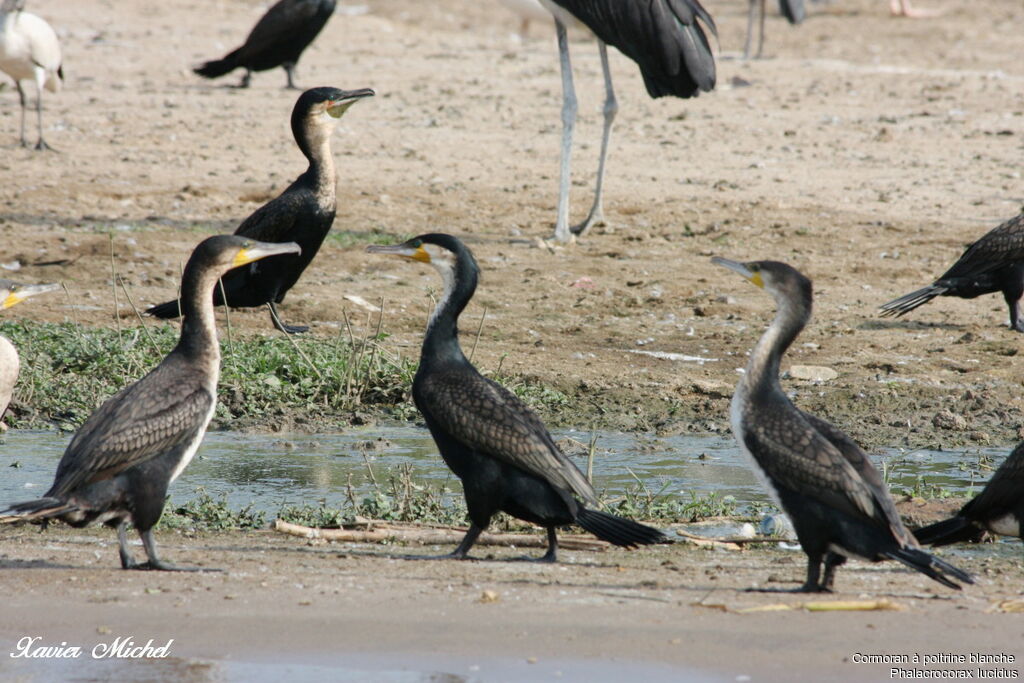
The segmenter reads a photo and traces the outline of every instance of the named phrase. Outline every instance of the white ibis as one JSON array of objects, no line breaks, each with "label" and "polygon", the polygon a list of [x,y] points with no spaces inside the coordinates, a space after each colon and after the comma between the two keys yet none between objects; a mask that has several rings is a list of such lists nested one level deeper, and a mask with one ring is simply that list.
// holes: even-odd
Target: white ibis
[{"label": "white ibis", "polygon": [[25,132],[26,97],[22,81],[33,80],[36,86],[36,103],[38,139],[34,149],[43,150],[50,149],[43,137],[42,126],[42,91],[44,86],[54,93],[59,92],[63,80],[61,47],[53,28],[42,18],[23,10],[25,0],[4,0],[0,8],[0,70],[8,74],[15,82],[19,94],[21,111],[20,140],[22,146],[28,147]]}]

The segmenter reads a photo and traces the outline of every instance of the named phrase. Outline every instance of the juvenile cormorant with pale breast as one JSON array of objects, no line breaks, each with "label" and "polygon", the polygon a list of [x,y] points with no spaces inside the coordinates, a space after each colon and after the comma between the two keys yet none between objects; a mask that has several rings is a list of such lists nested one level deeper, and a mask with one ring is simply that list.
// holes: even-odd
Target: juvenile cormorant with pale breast
[{"label": "juvenile cormorant with pale breast", "polygon": [[63,81],[62,58],[60,43],[54,30],[46,21],[36,15],[23,10],[24,0],[4,0],[0,8],[0,70],[8,74],[15,82],[19,97],[21,113],[20,142],[23,147],[28,147],[25,131],[25,120],[27,100],[22,81],[32,80],[35,84],[38,137],[35,150],[50,150],[43,137],[42,114],[42,92],[44,87],[55,93],[59,91]]},{"label": "juvenile cormorant with pale breast", "polygon": [[[305,332],[308,327],[286,325],[281,321],[276,308],[318,252],[335,219],[337,177],[330,142],[331,135],[339,119],[353,103],[375,94],[372,89],[344,90],[327,87],[309,89],[298,98],[291,116],[291,127],[297,144],[309,163],[308,168],[280,195],[258,209],[240,225],[234,234],[266,242],[297,242],[302,253],[276,257],[233,270],[224,276],[223,283],[228,305],[234,307],[254,307],[268,305],[274,327],[286,333]],[[150,307],[146,314],[165,319],[180,316],[178,301],[173,300]],[[214,293],[214,303],[221,306],[224,301],[219,286]]]},{"label": "juvenile cormorant with pale breast", "polygon": [[[273,255],[299,253],[296,243],[263,243],[232,235],[210,236],[197,246],[183,271],[182,295],[183,319],[179,344],[153,370],[106,401],[85,422],[72,439],[60,461],[53,484],[43,498],[13,505],[0,512],[0,522],[11,523],[58,518],[77,528],[100,522],[117,528],[121,564],[124,569],[182,570],[159,559],[151,530],[161,516],[168,486],[191,462],[215,410],[220,359],[211,293],[221,276],[230,269]],[[128,548],[127,525],[130,521],[140,535],[149,561],[137,564]]]},{"label": "juvenile cormorant with pale breast", "polygon": [[987,532],[1002,535],[1024,538],[1024,442],[1015,448],[994,474],[979,495],[967,502],[954,517],[917,530],[914,534],[921,543],[938,546],[967,541],[974,542],[980,541]]},{"label": "juvenile cormorant with pale breast", "polygon": [[882,316],[901,316],[939,296],[950,296],[968,299],[1001,291],[1008,308],[1010,329],[1024,333],[1024,322],[1020,315],[1019,304],[1024,291],[1024,212],[996,227],[968,247],[957,261],[931,285],[902,296],[881,306]]},{"label": "juvenile cormorant with pale breast", "polygon": [[428,326],[411,392],[445,462],[462,481],[471,525],[458,547],[448,557],[462,560],[499,510],[547,529],[548,549],[542,560],[557,561],[557,527],[576,523],[597,537],[619,546],[628,547],[663,542],[666,537],[656,529],[589,508],[598,504],[593,486],[560,450],[537,415],[505,388],[480,374],[464,355],[458,341],[457,319],[475,292],[479,269],[469,249],[453,235],[423,234],[400,245],[367,247],[368,252],[394,255],[434,266],[442,278],[444,290]]},{"label": "juvenile cormorant with pale breast", "polygon": [[777,307],[776,316],[750,355],[746,370],[738,384],[731,403],[732,430],[742,451],[749,457],[754,469],[774,499],[789,516],[808,561],[806,581],[799,590],[808,592],[831,591],[835,569],[851,557],[874,561],[894,559],[953,589],[961,588],[956,581],[974,583],[969,574],[924,551],[903,524],[883,480],[862,449],[853,440],[825,420],[801,411],[791,402],[779,383],[780,359],[811,318],[812,281],[787,264],[771,261],[739,262],[717,257],[711,260],[738,273],[773,296]]},{"label": "juvenile cormorant with pale breast", "polygon": [[302,53],[316,37],[334,13],[336,0],[280,0],[265,13],[250,32],[244,44],[221,59],[209,61],[194,69],[195,73],[207,78],[217,78],[241,67],[247,71],[238,87],[249,88],[252,71],[262,71],[281,66],[287,71],[287,88],[298,89],[294,82],[294,69]]},{"label": "juvenile cormorant with pale breast", "polygon": [[[19,356],[15,347],[6,337],[0,336],[0,418],[1,420],[9,404],[16,383],[20,368]],[[4,279],[0,279],[0,309],[7,309],[30,297],[58,289],[60,285],[54,284],[25,285]]]}]

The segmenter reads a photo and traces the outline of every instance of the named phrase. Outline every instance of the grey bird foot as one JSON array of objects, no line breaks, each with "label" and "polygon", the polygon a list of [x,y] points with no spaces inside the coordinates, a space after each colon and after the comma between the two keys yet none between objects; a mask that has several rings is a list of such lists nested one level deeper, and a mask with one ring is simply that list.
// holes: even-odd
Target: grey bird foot
[{"label": "grey bird foot", "polygon": [[39,139],[34,147],[35,151],[57,151],[43,140],[44,139]]},{"label": "grey bird foot", "polygon": [[278,329],[283,332],[290,335],[295,334],[299,334],[303,333],[308,332],[309,328],[308,326],[300,325],[290,325],[282,323]]},{"label": "grey bird foot", "polygon": [[188,567],[178,566],[158,560],[154,561],[151,560],[144,563],[132,562],[122,567],[125,569],[131,570],[156,571],[193,572],[222,572],[223,570],[216,568]]}]

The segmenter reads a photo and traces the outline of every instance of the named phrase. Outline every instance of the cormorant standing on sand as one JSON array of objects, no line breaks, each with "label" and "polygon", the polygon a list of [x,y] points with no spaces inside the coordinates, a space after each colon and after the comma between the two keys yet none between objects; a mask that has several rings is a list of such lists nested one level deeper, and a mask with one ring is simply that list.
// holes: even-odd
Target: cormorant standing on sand
[{"label": "cormorant standing on sand", "polygon": [[[861,448],[854,441],[826,421],[796,409],[781,387],[778,379],[781,357],[805,326],[811,316],[812,282],[788,264],[771,261],[740,263],[715,256],[712,261],[737,272],[757,286],[766,289],[776,301],[777,315],[750,355],[748,364],[731,401],[731,427],[742,451],[748,455],[760,479],[791,520],[808,562],[806,581],[799,590],[807,592],[831,591],[835,569],[851,557],[874,561],[894,559],[953,589],[961,588],[953,579],[973,584],[971,575],[925,552],[903,524],[881,477]],[[824,578],[819,574],[824,560]]]},{"label": "cormorant standing on sand", "polygon": [[336,0],[280,0],[263,15],[249,34],[244,44],[221,59],[209,61],[194,69],[195,73],[207,78],[217,78],[239,67],[246,68],[246,73],[238,87],[247,88],[250,84],[252,71],[262,71],[281,66],[287,71],[287,88],[298,89],[294,82],[294,69],[302,53],[316,37],[335,11]]},{"label": "cormorant standing on sand", "polygon": [[469,249],[458,239],[446,234],[424,234],[397,246],[369,246],[367,252],[393,255],[433,265],[440,275],[445,289],[428,325],[412,395],[446,463],[462,482],[471,525],[458,547],[447,558],[463,559],[498,510],[547,529],[549,547],[541,561],[557,561],[557,527],[575,523],[603,540],[626,548],[665,541],[664,535],[655,529],[586,507],[598,505],[592,485],[559,449],[536,414],[504,387],[482,376],[464,355],[458,342],[457,319],[475,292],[479,269]]},{"label": "cormorant standing on sand", "polygon": [[996,227],[967,248],[956,263],[931,285],[902,296],[881,306],[882,316],[901,316],[939,296],[951,296],[970,299],[989,293],[1001,292],[1009,310],[1010,329],[1024,333],[1024,323],[1020,316],[1019,303],[1024,291],[1024,212]]},{"label": "cormorant standing on sand", "polygon": [[[161,516],[168,486],[190,462],[202,439],[215,408],[220,359],[211,293],[219,278],[230,269],[268,256],[299,252],[299,245],[262,243],[235,236],[210,236],[196,247],[184,270],[182,289],[183,319],[179,343],[156,368],[103,403],[76,432],[60,461],[53,485],[42,499],[15,504],[0,512],[2,524],[58,518],[77,528],[100,522],[117,528],[122,568],[128,569],[180,570],[158,558],[151,530]],[[129,521],[139,532],[149,561],[139,565],[129,552],[126,531]]]},{"label": "cormorant standing on sand", "polygon": [[917,530],[914,534],[920,542],[937,546],[966,541],[977,542],[988,532],[997,534],[1024,538],[1024,442],[1015,448],[994,474],[981,493],[963,506],[956,516]]},{"label": "cormorant standing on sand", "polygon": [[[346,91],[328,87],[309,89],[298,98],[291,116],[291,127],[297,144],[309,162],[308,168],[280,195],[258,209],[240,225],[234,234],[265,242],[297,242],[302,253],[273,258],[231,271],[224,276],[223,283],[228,305],[234,307],[255,307],[268,304],[274,326],[285,333],[305,332],[309,327],[284,325],[281,321],[276,308],[318,252],[333,223],[336,210],[336,174],[330,143],[330,137],[339,119],[354,102],[375,94],[370,88]],[[148,308],[146,314],[165,319],[180,316],[178,301],[173,300]],[[224,301],[219,286],[213,294],[214,305],[222,305]]]},{"label": "cormorant standing on sand", "polygon": [[[1,420],[9,404],[18,376],[20,368],[19,356],[15,347],[6,337],[0,336],[0,418]],[[24,285],[5,279],[0,279],[0,309],[7,309],[32,296],[52,291],[60,287],[56,284]],[[7,429],[1,421],[0,429]]]}]

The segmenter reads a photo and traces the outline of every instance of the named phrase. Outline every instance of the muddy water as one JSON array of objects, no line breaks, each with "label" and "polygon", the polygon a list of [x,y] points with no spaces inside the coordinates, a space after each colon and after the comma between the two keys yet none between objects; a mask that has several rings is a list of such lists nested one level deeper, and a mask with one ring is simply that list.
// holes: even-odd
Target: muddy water
[{"label": "muddy water", "polygon": [[[196,496],[201,488],[215,498],[226,497],[232,509],[250,505],[271,515],[287,504],[327,504],[335,508],[344,506],[349,485],[358,497],[372,492],[375,480],[385,486],[390,473],[407,464],[412,467],[414,478],[458,490],[458,482],[443,464],[426,429],[409,426],[373,427],[343,433],[287,436],[209,432],[196,458],[170,490],[173,502],[180,504]],[[630,434],[563,431],[555,433],[555,439],[579,442],[581,451],[596,438],[593,475],[596,488],[613,498],[642,483],[652,492],[687,500],[711,493],[733,497],[740,505],[768,500],[731,438],[682,436],[664,437]],[[1012,449],[1005,447],[958,451],[902,451],[894,448],[872,456],[875,464],[889,472],[890,487],[911,488],[918,480],[964,496],[990,477],[991,470],[979,467],[979,460],[996,467]],[[0,504],[40,497],[48,487],[70,435],[45,432],[11,430],[0,441]],[[587,460],[585,451],[573,459],[585,471]]]}]

